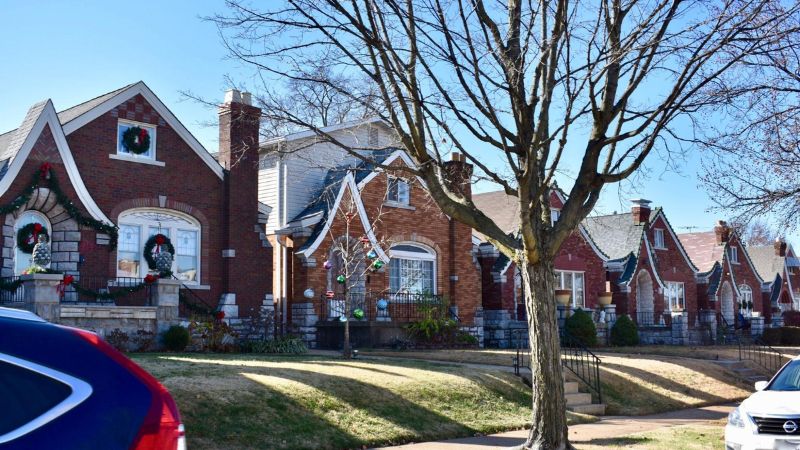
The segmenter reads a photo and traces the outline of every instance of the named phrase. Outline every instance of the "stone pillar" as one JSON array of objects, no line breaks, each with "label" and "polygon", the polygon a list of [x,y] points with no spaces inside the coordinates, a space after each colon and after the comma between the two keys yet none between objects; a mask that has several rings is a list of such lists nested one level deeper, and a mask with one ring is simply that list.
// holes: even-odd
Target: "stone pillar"
[{"label": "stone pillar", "polygon": [[607,305],[603,307],[605,314],[605,320],[610,329],[614,325],[617,319],[616,309],[616,305],[612,304],[611,305]]},{"label": "stone pillar", "polygon": [[317,334],[317,323],[319,319],[314,307],[314,303],[291,303],[291,310],[292,324],[303,340],[305,341],[309,348],[316,348]]},{"label": "stone pillar", "polygon": [[688,312],[685,311],[681,312],[672,312],[672,345],[687,345],[689,336],[688,331]]},{"label": "stone pillar", "polygon": [[157,307],[156,314],[156,328],[158,335],[179,321],[179,292],[182,282],[174,279],[158,279],[151,288],[153,291],[153,305]]},{"label": "stone pillar", "polygon": [[764,330],[765,319],[762,315],[758,317],[751,317],[750,319],[751,323],[751,327],[750,332],[752,337],[757,337],[762,335]]},{"label": "stone pillar", "polygon": [[781,313],[777,313],[772,315],[771,326],[773,328],[779,328],[784,326],[784,321],[783,317]]},{"label": "stone pillar", "polygon": [[32,274],[30,275],[23,275],[19,278],[23,281],[23,287],[24,309],[31,311],[40,317],[50,322],[57,323],[60,321],[60,295],[58,288],[64,278],[64,274]]},{"label": "stone pillar", "polygon": [[571,307],[570,306],[558,304],[557,307],[557,317],[558,325],[559,329],[563,329],[566,319],[569,315]]},{"label": "stone pillar", "polygon": [[706,326],[710,329],[711,338],[714,343],[717,339],[717,320],[716,311],[712,309],[708,310],[700,310],[699,315],[699,319],[700,323]]},{"label": "stone pillar", "polygon": [[236,302],[236,293],[224,293],[221,297],[219,304],[220,310],[224,312],[226,318],[238,318],[238,306]]}]

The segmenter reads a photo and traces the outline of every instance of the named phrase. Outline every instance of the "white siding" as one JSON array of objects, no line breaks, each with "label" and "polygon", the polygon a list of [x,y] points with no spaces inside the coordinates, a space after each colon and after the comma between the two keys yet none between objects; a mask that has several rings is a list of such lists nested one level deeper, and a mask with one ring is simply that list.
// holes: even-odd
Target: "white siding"
[{"label": "white siding", "polygon": [[274,156],[264,156],[262,155],[259,162],[258,185],[258,200],[263,203],[271,207],[272,211],[269,216],[266,228],[267,234],[272,234],[278,225],[279,212],[278,205],[278,158]]}]

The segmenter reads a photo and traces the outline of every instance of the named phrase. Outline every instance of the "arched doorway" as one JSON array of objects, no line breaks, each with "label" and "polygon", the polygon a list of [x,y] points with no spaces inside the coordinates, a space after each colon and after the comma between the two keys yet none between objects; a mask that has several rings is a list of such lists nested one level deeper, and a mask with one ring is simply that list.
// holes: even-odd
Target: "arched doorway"
[{"label": "arched doorway", "polygon": [[[14,236],[16,236],[20,229],[27,225],[31,224],[40,223],[52,236],[52,230],[50,222],[44,214],[34,210],[28,210],[21,213],[15,222],[14,231]],[[32,265],[32,254],[24,252],[17,246],[15,238],[14,242],[14,274],[19,275]]]},{"label": "arched doorway", "polygon": [[726,281],[723,284],[720,293],[721,309],[722,317],[724,318],[728,325],[732,326],[734,324],[735,316],[735,312],[733,291],[730,283]]},{"label": "arched doorway", "polygon": [[652,276],[645,270],[641,270],[637,276],[636,281],[636,295],[637,321],[640,326],[651,326],[655,324],[654,299],[654,294]]}]

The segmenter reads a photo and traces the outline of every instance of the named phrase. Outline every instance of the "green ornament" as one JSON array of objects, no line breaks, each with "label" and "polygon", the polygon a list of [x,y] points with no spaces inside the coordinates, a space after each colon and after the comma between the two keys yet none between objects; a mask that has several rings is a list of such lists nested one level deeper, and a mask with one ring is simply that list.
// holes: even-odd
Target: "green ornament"
[{"label": "green ornament", "polygon": [[372,265],[374,269],[378,270],[382,268],[384,264],[383,261],[379,260],[375,260]]},{"label": "green ornament", "polygon": [[346,280],[345,276],[343,275],[339,275],[336,279],[336,281],[340,284],[344,284]]},{"label": "green ornament", "polygon": [[356,319],[360,320],[363,319],[365,314],[363,310],[359,308],[357,308],[353,311],[353,315]]}]

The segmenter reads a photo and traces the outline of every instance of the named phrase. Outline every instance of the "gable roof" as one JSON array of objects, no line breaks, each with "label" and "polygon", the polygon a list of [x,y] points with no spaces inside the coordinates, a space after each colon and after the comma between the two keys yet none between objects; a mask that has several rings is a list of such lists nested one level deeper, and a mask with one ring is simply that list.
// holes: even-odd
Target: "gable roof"
[{"label": "gable roof", "polygon": [[713,230],[708,232],[699,232],[678,234],[678,238],[691,259],[700,271],[707,272],[711,270],[716,262],[723,260],[725,245],[717,245],[716,240],[716,235]]},{"label": "gable roof", "polygon": [[[476,207],[489,217],[503,232],[507,233],[516,234],[519,227],[519,206],[515,197],[507,195],[504,191],[496,191],[472,195],[472,200]],[[474,230],[474,234],[483,241],[486,240],[483,234]]]},{"label": "gable roof", "polygon": [[644,234],[644,225],[635,224],[631,213],[623,213],[608,215],[587,217],[583,222],[586,229],[600,249],[604,253],[612,260],[625,258],[631,253],[638,254]]},{"label": "gable roof", "polygon": [[317,130],[310,129],[268,139],[260,143],[260,148],[268,147],[280,143],[293,141],[317,136],[321,133],[327,134],[342,130],[375,124],[380,124],[388,127],[388,124],[379,117],[372,117],[364,119],[358,119],[320,128]]},{"label": "gable roof", "polygon": [[776,255],[774,247],[770,246],[756,246],[748,247],[747,251],[750,255],[752,262],[761,278],[765,280],[774,280],[776,275],[783,276],[785,264],[785,257]]}]

